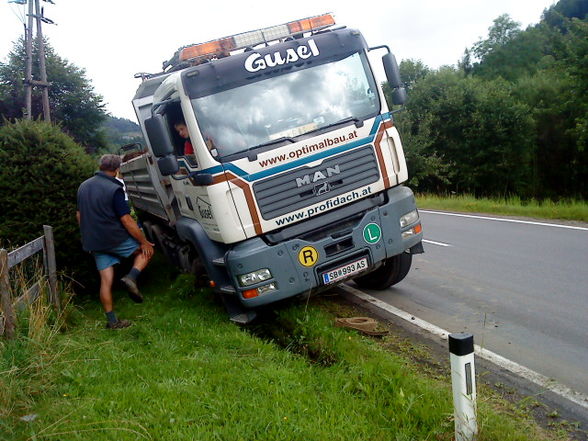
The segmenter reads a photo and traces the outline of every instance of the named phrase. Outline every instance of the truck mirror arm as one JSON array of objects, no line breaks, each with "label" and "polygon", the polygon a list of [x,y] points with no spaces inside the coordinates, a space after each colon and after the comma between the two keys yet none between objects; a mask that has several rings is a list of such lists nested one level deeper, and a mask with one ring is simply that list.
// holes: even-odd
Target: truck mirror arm
[{"label": "truck mirror arm", "polygon": [[187,179],[192,178],[195,185],[206,186],[213,184],[213,178],[212,174],[199,172],[192,172],[188,174],[178,177],[171,175],[172,179],[179,181]]},{"label": "truck mirror arm", "polygon": [[382,49],[386,49],[387,51],[387,53],[391,53],[389,46],[385,45],[378,45],[380,46],[376,46],[368,48],[368,52],[370,52],[374,50]]}]

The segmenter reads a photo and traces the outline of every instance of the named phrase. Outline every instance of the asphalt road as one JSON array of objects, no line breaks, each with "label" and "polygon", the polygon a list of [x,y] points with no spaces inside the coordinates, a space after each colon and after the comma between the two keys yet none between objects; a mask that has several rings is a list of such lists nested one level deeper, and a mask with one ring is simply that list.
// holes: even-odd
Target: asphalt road
[{"label": "asphalt road", "polygon": [[414,256],[412,269],[404,281],[385,291],[365,291],[384,301],[451,332],[467,331],[474,334],[475,343],[555,380],[584,394],[588,394],[588,230],[569,229],[523,223],[515,223],[421,212],[425,243],[425,254]]}]

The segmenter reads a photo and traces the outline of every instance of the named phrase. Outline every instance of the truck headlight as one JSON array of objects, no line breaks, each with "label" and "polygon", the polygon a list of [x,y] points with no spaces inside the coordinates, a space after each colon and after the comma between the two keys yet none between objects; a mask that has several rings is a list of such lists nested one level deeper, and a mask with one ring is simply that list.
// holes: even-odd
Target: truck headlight
[{"label": "truck headlight", "polygon": [[240,286],[248,286],[259,283],[272,278],[272,275],[269,269],[265,268],[261,269],[242,275],[238,275],[238,279]]},{"label": "truck headlight", "polygon": [[418,221],[419,217],[417,209],[412,211],[400,217],[399,221],[400,223],[400,227],[403,228]]}]

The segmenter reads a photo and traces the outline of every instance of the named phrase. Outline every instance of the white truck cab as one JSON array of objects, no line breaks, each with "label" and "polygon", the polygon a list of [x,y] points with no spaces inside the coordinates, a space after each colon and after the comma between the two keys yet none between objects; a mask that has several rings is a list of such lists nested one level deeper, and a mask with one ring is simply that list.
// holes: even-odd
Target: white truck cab
[{"label": "white truck cab", "polygon": [[[402,144],[381,88],[367,59],[369,50],[387,49],[382,61],[397,104],[402,104],[406,96],[399,77],[397,63],[385,45],[370,49],[359,31],[342,27],[336,28],[332,14],[327,14],[182,48],[165,64],[163,73],[144,77],[133,102],[148,147],[123,163],[122,171],[131,198],[147,232],[171,260],[186,270],[205,271],[214,287],[223,296],[234,321],[247,321],[252,316],[250,308],[298,295],[312,293],[353,277],[358,285],[381,290],[404,279],[410,267],[412,254],[423,252],[421,226],[412,191],[401,184],[409,179]],[[177,124],[185,124],[190,139],[180,138]]]}]

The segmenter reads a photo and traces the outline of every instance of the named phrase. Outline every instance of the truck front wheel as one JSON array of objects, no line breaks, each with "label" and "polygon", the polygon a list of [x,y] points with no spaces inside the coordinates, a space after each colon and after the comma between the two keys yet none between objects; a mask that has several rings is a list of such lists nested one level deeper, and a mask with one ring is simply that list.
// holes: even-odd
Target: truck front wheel
[{"label": "truck front wheel", "polygon": [[410,269],[412,261],[412,254],[404,252],[386,260],[383,265],[374,271],[354,279],[357,285],[362,288],[377,290],[383,290],[402,281],[406,276]]}]

